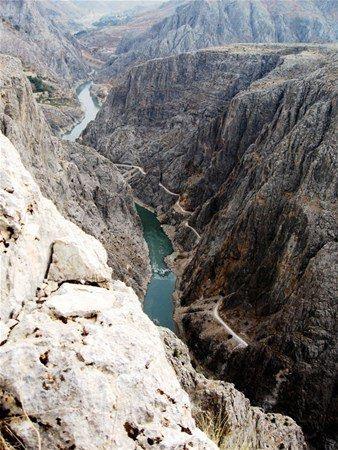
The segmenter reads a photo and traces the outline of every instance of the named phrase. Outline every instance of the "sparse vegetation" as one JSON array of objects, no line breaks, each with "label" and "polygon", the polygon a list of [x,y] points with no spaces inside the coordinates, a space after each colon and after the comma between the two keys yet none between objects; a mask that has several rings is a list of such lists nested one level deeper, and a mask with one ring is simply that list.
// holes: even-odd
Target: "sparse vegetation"
[{"label": "sparse vegetation", "polygon": [[178,348],[175,347],[173,352],[173,356],[176,358],[178,358],[180,356],[180,352],[179,352]]},{"label": "sparse vegetation", "polygon": [[23,444],[18,438],[10,429],[5,423],[1,423],[0,440],[0,450],[23,450],[26,448]]},{"label": "sparse vegetation", "polygon": [[197,425],[220,449],[224,450],[230,448],[227,446],[225,446],[225,440],[226,436],[229,432],[228,418],[226,412],[224,408],[219,408],[218,412],[202,411],[197,415],[196,420]]},{"label": "sparse vegetation", "polygon": [[32,84],[33,92],[47,92],[51,94],[54,92],[54,88],[52,86],[45,83],[40,76],[33,76],[29,75],[28,78],[31,84]]}]

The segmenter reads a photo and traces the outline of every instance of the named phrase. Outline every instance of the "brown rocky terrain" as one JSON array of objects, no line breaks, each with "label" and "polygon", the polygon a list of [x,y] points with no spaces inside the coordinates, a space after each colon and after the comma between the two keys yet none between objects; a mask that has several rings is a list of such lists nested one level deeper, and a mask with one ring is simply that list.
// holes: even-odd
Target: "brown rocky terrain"
[{"label": "brown rocky terrain", "polygon": [[143,239],[141,226],[134,208],[130,189],[112,163],[91,148],[82,146],[77,143],[62,141],[52,134],[39,105],[34,99],[31,86],[24,73],[20,60],[4,55],[0,55],[0,129],[12,142],[20,153],[24,166],[30,171],[46,196],[54,201],[61,212],[87,232],[98,238],[104,245],[108,253],[108,260],[115,277],[125,281],[134,287],[140,294],[144,293],[149,275],[149,267],[146,244]]},{"label": "brown rocky terrain", "polygon": [[[112,161],[140,165],[147,174],[136,170],[130,180],[136,195],[163,214],[162,219],[175,226],[177,250],[190,252],[179,287],[180,292],[177,310],[188,345],[200,362],[225,380],[232,381],[256,403],[273,410],[287,412],[303,426],[309,440],[318,448],[333,448],[334,424],[334,336],[337,261],[334,181],[336,151],[334,139],[335,98],[334,81],[336,72],[334,47],[316,46],[268,46],[238,45],[200,51],[152,61],[136,66],[113,88],[96,120],[86,131],[83,139]],[[227,331],[217,318],[217,314],[232,329]],[[234,345],[241,337],[248,345]]]}]

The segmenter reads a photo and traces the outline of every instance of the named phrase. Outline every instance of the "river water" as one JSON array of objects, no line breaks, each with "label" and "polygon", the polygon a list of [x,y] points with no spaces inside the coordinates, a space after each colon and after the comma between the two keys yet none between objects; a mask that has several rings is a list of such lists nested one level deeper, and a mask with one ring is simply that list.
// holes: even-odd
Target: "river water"
[{"label": "river water", "polygon": [[[143,306],[146,314],[157,324],[168,328],[175,331],[175,324],[173,318],[173,294],[176,278],[165,262],[165,257],[169,255],[174,251],[170,240],[165,233],[160,224],[155,214],[147,209],[136,203],[135,204],[136,210],[141,220],[145,240],[148,246],[150,259],[152,270],[152,276],[148,286]],[[85,117],[70,132],[63,135],[65,140],[75,141],[86,127],[90,121],[94,120],[99,109],[99,103],[90,93],[90,89],[92,82],[89,81],[79,86],[76,91],[78,98],[85,113]]]},{"label": "river water", "polygon": [[99,103],[97,99],[91,95],[90,90],[92,83],[91,81],[87,81],[79,86],[76,90],[76,93],[81,104],[82,108],[85,112],[84,118],[69,132],[63,135],[63,139],[71,141],[75,141],[86,127],[90,121],[94,120],[99,110]]},{"label": "river water", "polygon": [[175,325],[173,318],[173,293],[176,279],[174,274],[168,267],[164,259],[174,251],[170,240],[163,230],[155,214],[140,205],[136,203],[136,208],[142,223],[144,237],[148,246],[152,270],[152,276],[148,286],[144,302],[144,312],[157,324],[166,327],[174,331]]}]

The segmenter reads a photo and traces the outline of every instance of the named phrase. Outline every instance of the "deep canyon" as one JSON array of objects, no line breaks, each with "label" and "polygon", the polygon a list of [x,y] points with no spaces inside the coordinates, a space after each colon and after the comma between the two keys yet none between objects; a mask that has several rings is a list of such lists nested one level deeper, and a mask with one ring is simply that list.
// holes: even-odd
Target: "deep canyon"
[{"label": "deep canyon", "polygon": [[68,0],[0,0],[0,50],[1,242],[0,363],[0,449],[128,449],[334,449],[336,444],[336,345],[337,252],[336,47],[336,5],[332,1],[301,0],[200,0],[135,4]]}]

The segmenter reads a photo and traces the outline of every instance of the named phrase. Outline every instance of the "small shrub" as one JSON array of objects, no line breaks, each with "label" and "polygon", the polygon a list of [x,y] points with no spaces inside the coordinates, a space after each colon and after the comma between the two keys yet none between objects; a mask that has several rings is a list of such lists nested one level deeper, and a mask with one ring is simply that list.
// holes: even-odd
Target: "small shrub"
[{"label": "small shrub", "polygon": [[175,347],[173,353],[173,355],[175,358],[179,357],[180,353],[178,349]]},{"label": "small shrub", "polygon": [[41,77],[37,76],[28,76],[28,78],[32,86],[33,90],[33,92],[47,92],[51,93],[55,90],[54,89],[52,86],[48,85],[43,81]]}]

